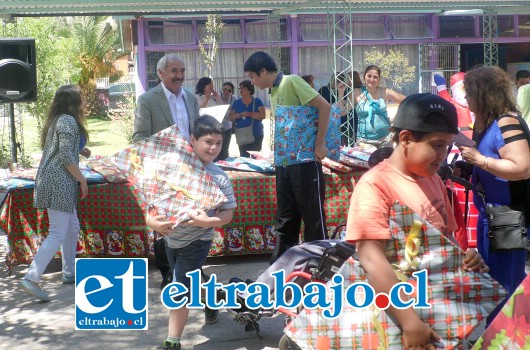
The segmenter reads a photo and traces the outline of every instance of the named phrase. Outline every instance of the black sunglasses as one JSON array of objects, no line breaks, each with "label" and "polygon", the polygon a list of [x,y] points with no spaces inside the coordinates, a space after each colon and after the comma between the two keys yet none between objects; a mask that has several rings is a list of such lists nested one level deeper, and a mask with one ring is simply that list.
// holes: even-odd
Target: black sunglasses
[{"label": "black sunglasses", "polygon": [[223,91],[232,92],[232,89],[228,88],[223,88]]}]

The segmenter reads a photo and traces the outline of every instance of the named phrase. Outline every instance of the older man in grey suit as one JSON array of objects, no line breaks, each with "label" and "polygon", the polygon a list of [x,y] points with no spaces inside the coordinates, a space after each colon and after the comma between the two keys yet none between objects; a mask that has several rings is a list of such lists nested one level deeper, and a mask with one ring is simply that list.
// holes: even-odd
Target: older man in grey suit
[{"label": "older man in grey suit", "polygon": [[[199,117],[198,103],[194,94],[182,87],[185,76],[185,65],[182,59],[176,54],[169,54],[162,57],[157,64],[157,72],[161,81],[159,85],[143,94],[138,99],[135,114],[133,142],[137,142],[173,125],[177,126],[184,137],[189,140],[190,135],[195,119]],[[172,280],[172,274],[165,250],[165,239],[159,239],[154,242],[155,263],[162,275],[161,289]]]},{"label": "older man in grey suit", "polygon": [[143,94],[138,99],[135,115],[133,142],[146,138],[172,125],[176,125],[185,138],[189,140],[190,132],[193,126],[194,121],[199,115],[199,108],[195,94],[181,87],[185,77],[185,65],[182,59],[176,54],[169,54],[162,57],[157,64],[157,72],[161,82],[159,85]]}]

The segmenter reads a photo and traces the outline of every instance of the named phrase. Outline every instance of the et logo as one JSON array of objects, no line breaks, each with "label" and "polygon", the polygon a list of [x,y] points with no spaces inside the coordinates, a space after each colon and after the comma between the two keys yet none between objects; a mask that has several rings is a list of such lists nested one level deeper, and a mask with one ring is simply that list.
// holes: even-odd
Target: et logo
[{"label": "et logo", "polygon": [[75,315],[75,330],[119,330],[123,329],[148,330],[148,309],[147,298],[148,294],[147,259],[143,258],[124,259],[116,258],[107,259],[103,258],[80,258],[76,260]]}]

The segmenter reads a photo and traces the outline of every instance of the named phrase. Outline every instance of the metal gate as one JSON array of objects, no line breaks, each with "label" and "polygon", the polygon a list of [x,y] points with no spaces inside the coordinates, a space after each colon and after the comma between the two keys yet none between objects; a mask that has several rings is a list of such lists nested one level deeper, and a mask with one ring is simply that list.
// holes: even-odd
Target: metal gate
[{"label": "metal gate", "polygon": [[[433,85],[433,74],[440,74],[444,76],[448,85],[452,75],[460,71],[460,44],[451,44],[420,44],[419,55],[419,92],[429,92],[434,94],[438,93]],[[451,87],[447,86],[448,90]]]}]

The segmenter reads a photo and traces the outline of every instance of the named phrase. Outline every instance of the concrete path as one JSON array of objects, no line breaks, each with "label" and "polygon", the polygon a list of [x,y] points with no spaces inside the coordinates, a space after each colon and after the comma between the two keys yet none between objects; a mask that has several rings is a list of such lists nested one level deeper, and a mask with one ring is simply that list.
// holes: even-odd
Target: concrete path
[{"label": "concrete path", "polygon": [[[60,259],[54,259],[45,272],[43,287],[53,299],[50,303],[42,303],[27,295],[19,286],[19,281],[24,275],[27,269],[27,265],[14,266],[12,275],[8,276],[4,269],[6,238],[4,232],[0,231],[0,350],[14,350],[67,349],[96,350],[113,349],[148,350],[161,349],[161,344],[167,334],[168,310],[160,303],[160,274],[150,259],[149,264],[149,329],[144,331],[75,331],[74,326],[75,313],[74,300],[74,285],[63,285]],[[259,340],[254,332],[245,332],[244,327],[238,324],[232,319],[233,313],[226,310],[220,311],[218,324],[205,325],[203,312],[191,309],[189,321],[182,340],[184,350],[192,349],[203,350],[219,349],[226,350],[269,350],[278,349],[278,343],[283,333],[283,315],[277,315],[272,318],[264,318],[260,320],[261,334],[264,340]],[[226,283],[232,277],[249,278],[254,279],[268,267],[268,255],[253,255],[213,258],[208,258],[204,269],[207,274],[216,273],[219,282]],[[484,322],[471,334],[470,339],[477,339],[484,331]],[[530,265],[527,260],[527,273],[530,273]]]},{"label": "concrete path", "polygon": [[[53,300],[47,303],[42,303],[27,295],[19,286],[19,280],[24,276],[28,265],[15,266],[12,276],[8,276],[4,270],[6,235],[0,231],[0,349],[12,350],[67,349],[97,350],[110,349],[159,349],[167,334],[167,326],[168,312],[160,301],[160,275],[153,263],[149,261],[149,329],[144,331],[75,331],[74,326],[75,313],[74,300],[74,285],[63,285],[60,262],[57,258],[50,264],[44,276],[43,289],[49,293]],[[245,333],[243,326],[237,324],[232,318],[233,313],[225,310],[220,311],[218,324],[204,325],[204,312],[192,310],[188,324],[183,336],[183,349],[208,350],[212,349],[235,350],[267,350],[278,349],[278,342],[283,334],[283,317],[279,315],[273,318],[265,318],[260,321],[261,333],[264,339],[260,341],[254,332]],[[217,274],[219,281],[226,283],[231,277],[250,278],[255,279],[268,265],[268,255],[212,258],[206,261],[205,272]]]}]

